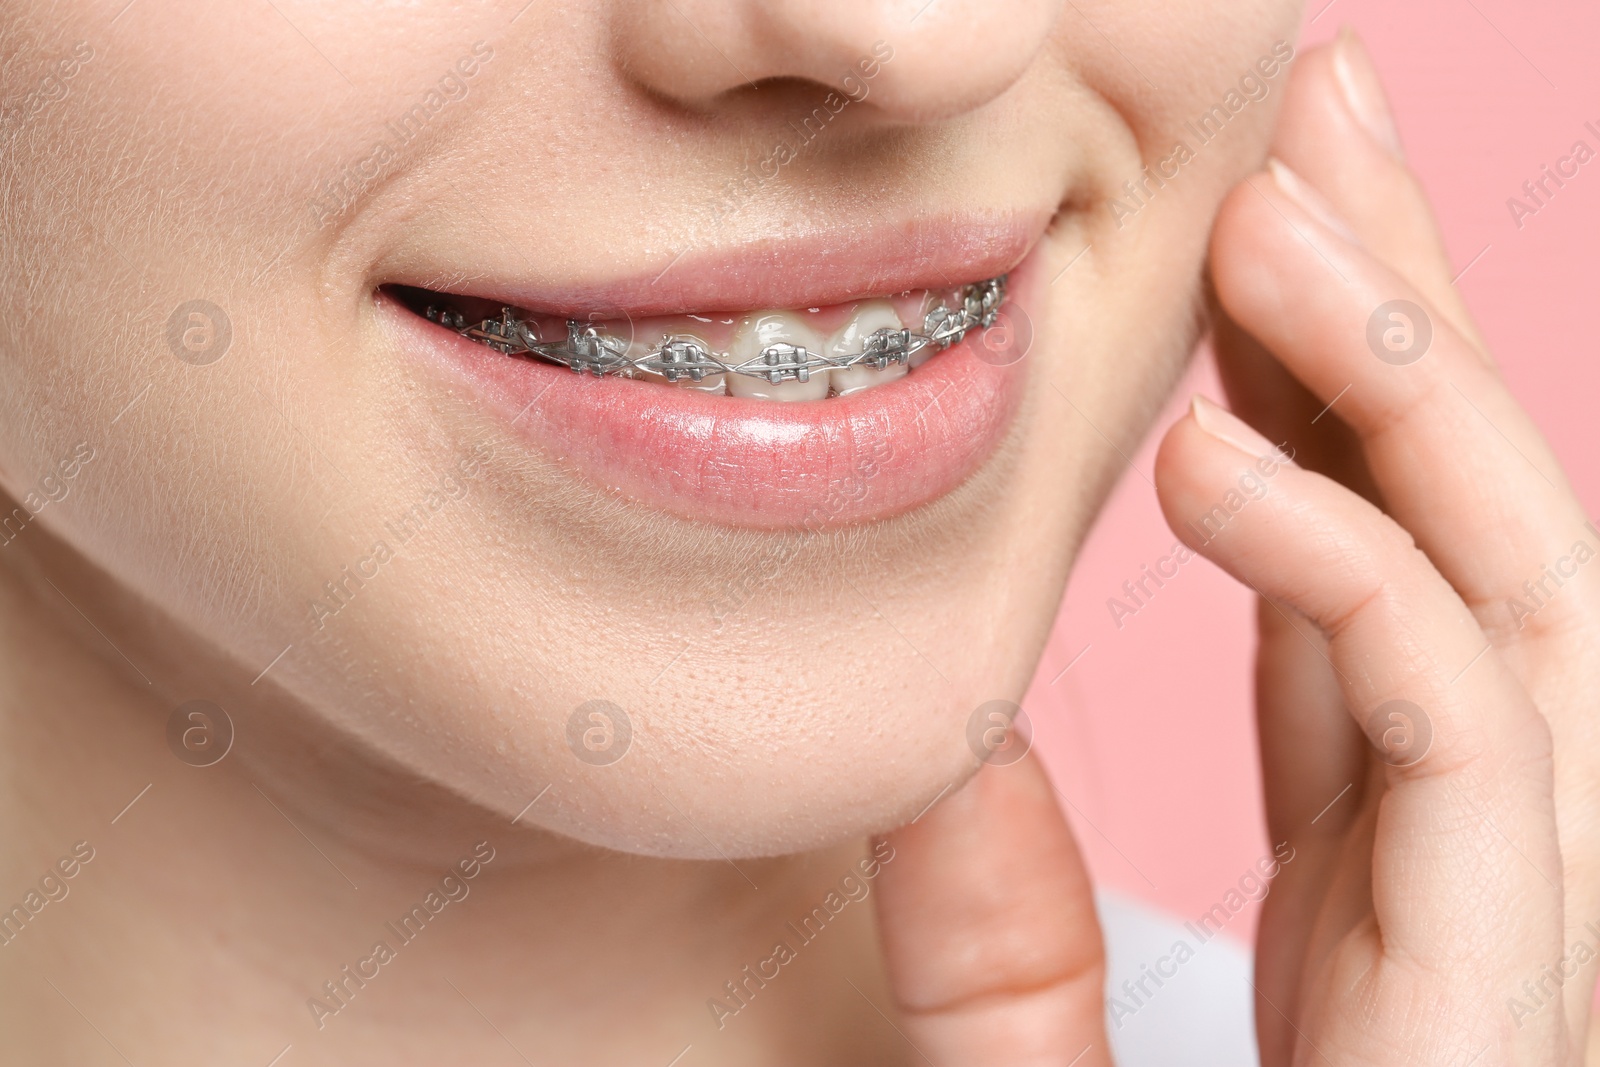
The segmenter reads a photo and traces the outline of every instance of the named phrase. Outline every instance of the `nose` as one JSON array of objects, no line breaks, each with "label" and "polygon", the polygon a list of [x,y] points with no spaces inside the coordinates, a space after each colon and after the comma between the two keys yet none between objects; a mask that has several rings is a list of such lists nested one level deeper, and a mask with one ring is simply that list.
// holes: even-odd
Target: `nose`
[{"label": "nose", "polygon": [[777,79],[799,80],[825,86],[895,122],[922,123],[948,118],[976,109],[1006,91],[1031,65],[1059,14],[1063,0],[618,0],[613,26],[615,58],[626,75],[652,93],[695,109],[713,108],[722,97]]}]

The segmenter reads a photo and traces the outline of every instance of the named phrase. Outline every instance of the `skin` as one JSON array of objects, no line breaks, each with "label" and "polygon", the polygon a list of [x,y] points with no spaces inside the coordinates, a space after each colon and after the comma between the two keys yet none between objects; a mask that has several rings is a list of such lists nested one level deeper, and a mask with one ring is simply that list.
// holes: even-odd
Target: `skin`
[{"label": "skin", "polygon": [[[1419,185],[1403,164],[1364,50],[1351,37],[1302,59],[1272,150],[1299,173],[1258,173],[1231,194],[1219,215],[1210,261],[1219,302],[1218,353],[1231,399],[1256,426],[1203,401],[1168,431],[1157,458],[1157,488],[1167,520],[1187,543],[1260,593],[1257,692],[1269,834],[1296,851],[1269,894],[1257,945],[1257,1025],[1263,1064],[1497,1063],[1581,1064],[1588,1044],[1597,901],[1595,693],[1600,581],[1581,567],[1529,616],[1508,609],[1527,575],[1569,559],[1588,522],[1549,449],[1508,392],[1452,284],[1452,271]],[[985,769],[963,792],[890,838],[899,858],[884,875],[877,903],[906,1036],[934,1063],[1106,1063],[1103,974],[1088,878],[1040,768],[1031,760]],[[1363,328],[1372,308],[1397,295],[1418,305],[1436,330],[1428,354],[1401,367],[1374,358]],[[1285,442],[1297,455],[1211,537],[1194,525]],[[1394,699],[1412,702],[1409,719],[1373,725],[1372,712]],[[1365,87],[1369,126],[1341,91],[1341,80]],[[1311,421],[1347,387],[1331,430]]]},{"label": "skin", "polygon": [[[1422,374],[1480,360],[1461,384],[1560,486],[1558,470],[1484,365],[1415,185],[1393,158],[1375,159],[1321,60],[1303,64],[1276,150],[1346,213],[1372,252],[1340,246],[1259,174],[1283,87],[1247,108],[1126,226],[1106,203],[1297,23],[1294,4],[1016,5],[786,2],[536,3],[530,7],[139,4],[118,15],[92,3],[10,4],[0,19],[9,101],[81,39],[96,52],[0,154],[7,353],[0,385],[0,486],[20,500],[82,440],[95,456],[0,555],[4,883],[23,888],[81,839],[96,855],[0,959],[0,1027],[37,1061],[238,1062],[351,1063],[667,1062],[688,1044],[696,1063],[891,1063],[917,1060],[878,1006],[935,1062],[1104,1063],[1098,937],[1077,855],[1032,761],[980,773],[964,734],[972,709],[1025,688],[1085,528],[1187,355],[1201,319],[1208,238],[1221,307],[1273,352],[1228,343],[1248,417],[1324,403],[1371,357],[1357,328],[1400,276],[1434,312],[1436,356],[1340,407],[1361,450],[1320,442],[1336,480],[1381,491],[1391,519],[1309,470],[1289,469],[1204,552],[1291,611],[1365,687],[1338,690],[1292,639],[1264,644],[1263,731],[1331,737],[1338,771],[1369,783],[1312,852],[1326,877],[1274,893],[1262,934],[1263,992],[1300,1027],[1261,1023],[1269,1061],[1286,1063],[1300,1032],[1354,1064],[1396,1048],[1435,1049],[1423,1027],[1361,1019],[1346,972],[1367,962],[1376,995],[1423,995],[1513,1063],[1575,1048],[1592,973],[1564,987],[1570,1006],[1511,1034],[1490,1033],[1504,982],[1559,954],[1564,916],[1595,915],[1586,807],[1582,693],[1593,692],[1594,577],[1586,575],[1523,632],[1501,633],[1449,702],[1433,677],[1402,678],[1399,632],[1455,670],[1478,650],[1470,615],[1415,605],[1495,604],[1569,536],[1571,493],[1530,483],[1496,437],[1377,432]],[[399,351],[370,310],[373,287],[406,271],[567,288],[660,269],[685,247],[731,249],[835,225],[910,224],[977,207],[1051,221],[1037,253],[1047,286],[1015,432],[987,468],[933,507],[811,544],[720,627],[707,606],[786,535],[707,529],[607,497],[529,450]],[[853,904],[780,980],[719,1030],[704,1004],[867,854],[862,838],[905,823],[946,790],[950,798],[891,839],[871,909]],[[844,127],[730,214],[712,210],[728,176],[877,39],[896,51]],[[480,440],[494,453],[467,493],[316,638],[306,602]],[[496,857],[430,930],[319,1029],[305,1002],[482,840]],[[468,90],[327,226],[305,204],[479,40],[494,50]],[[1481,823],[1455,833],[1427,878],[1477,876],[1478,901],[1443,896],[1403,861],[1367,869],[1362,856],[1424,850],[1416,830],[1457,802],[1442,781],[1484,804],[1563,891],[1497,858]],[[1342,712],[1400,693],[1433,710],[1438,777],[1367,764]],[[1179,527],[1249,460],[1184,420],[1161,453],[1162,502]],[[1527,913],[1439,951],[1471,957],[1390,959],[1388,935],[1429,928],[1414,899],[1454,918],[1472,903]],[[204,770],[174,760],[164,733],[175,706],[198,696],[225,706],[236,730],[228,756]],[[572,709],[600,697],[629,709],[635,746],[610,768],[575,761],[564,737]],[[199,297],[223,307],[234,328],[229,352],[205,367],[174,358],[163,333],[174,307]],[[1292,824],[1335,775],[1289,742],[1267,746],[1270,816]],[[1318,302],[1344,347],[1295,333],[1288,310],[1327,288],[1300,232],[1361,281]],[[1458,739],[1492,726],[1512,741],[1505,781],[1463,771]],[[1430,473],[1471,448],[1498,465],[1471,487],[1405,477],[1411,449]],[[1442,517],[1486,496],[1508,541],[1491,554]],[[1382,572],[1314,566],[1310,547],[1332,537]],[[1335,624],[1379,580],[1434,600],[1373,599],[1356,629]],[[1303,524],[1292,537],[1254,535],[1272,520]],[[992,907],[1009,885],[1036,907]]]},{"label": "skin", "polygon": [[[4,487],[19,496],[81,439],[98,455],[66,503],[37,520],[62,550],[83,559],[50,575],[82,607],[129,598],[125,617],[98,608],[93,620],[173,705],[198,693],[224,704],[254,739],[236,754],[320,823],[349,829],[347,786],[293,763],[281,723],[369,774],[396,773],[390,825],[363,827],[356,845],[373,852],[454,850],[461,819],[515,815],[548,784],[555,788],[526,822],[596,845],[677,857],[778,855],[827,845],[904,820],[973,768],[963,729],[974,707],[1021,694],[1046,635],[1073,553],[1122,460],[1178,372],[1197,327],[1208,222],[1226,190],[1260,161],[1279,91],[1249,109],[1128,227],[1120,229],[1105,200],[1276,42],[1294,37],[1296,8],[1280,1],[1185,7],[1166,20],[1029,0],[1026,19],[997,18],[980,4],[905,5],[783,4],[540,4],[527,10],[436,4],[385,13],[310,4],[283,12],[327,60],[266,4],[243,15],[201,3],[135,7],[109,29],[97,4],[11,9],[19,51],[51,59],[80,39],[108,42],[8,151],[7,267],[11,363],[0,401]],[[770,246],[782,237],[892,223],[908,231],[951,213],[980,210],[996,218],[1054,219],[1039,247],[1040,273],[1052,278],[1089,246],[1040,307],[1027,408],[995,461],[937,505],[855,531],[846,550],[822,537],[720,623],[716,607],[794,535],[707,528],[617,501],[533,451],[397,344],[372,310],[372,290],[387,279],[437,271],[441,289],[489,278],[556,291],[663,272],[678,254]],[[494,456],[466,493],[347,610],[317,628],[308,604],[479,443]],[[724,211],[725,185],[829,91],[815,80],[891,38],[895,56],[810,156]],[[480,40],[494,50],[467,88],[347,210],[323,226],[308,206]],[[626,764],[599,775],[567,751],[565,720],[591,698],[628,708],[641,736]],[[175,307],[200,297],[225,309],[235,336],[227,355],[203,368],[173,358],[163,335]],[[62,172],[112,179],[99,160],[138,170],[109,190],[69,190]],[[189,79],[175,109],[151,103],[181,68]],[[464,802],[418,801],[409,783],[420,777]],[[1138,72],[1159,66],[1186,73],[1156,94]],[[605,56],[600,72],[573,69],[571,55]],[[971,627],[943,624],[953,606]]]}]

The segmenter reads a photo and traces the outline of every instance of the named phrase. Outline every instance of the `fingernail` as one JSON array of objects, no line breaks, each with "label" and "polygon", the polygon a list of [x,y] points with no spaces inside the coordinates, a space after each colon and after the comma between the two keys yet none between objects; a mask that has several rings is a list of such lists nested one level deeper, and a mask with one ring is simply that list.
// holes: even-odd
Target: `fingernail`
[{"label": "fingernail", "polygon": [[1193,394],[1191,401],[1191,411],[1198,426],[1208,434],[1254,457],[1275,456],[1279,462],[1292,463],[1287,454],[1249,425],[1227,410],[1199,394]]},{"label": "fingernail", "polygon": [[1336,79],[1347,104],[1364,129],[1397,160],[1403,161],[1404,154],[1397,128],[1377,71],[1366,48],[1354,31],[1347,25],[1341,30],[1333,52],[1333,65]]},{"label": "fingernail", "polygon": [[1278,187],[1292,200],[1325,225],[1354,244],[1360,245],[1361,241],[1354,231],[1329,201],[1285,164],[1275,157],[1268,160],[1267,169]]}]

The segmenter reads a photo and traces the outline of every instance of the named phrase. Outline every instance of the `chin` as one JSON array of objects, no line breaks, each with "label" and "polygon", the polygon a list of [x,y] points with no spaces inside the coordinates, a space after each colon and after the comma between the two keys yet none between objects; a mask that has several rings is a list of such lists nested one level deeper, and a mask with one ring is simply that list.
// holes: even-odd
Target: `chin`
[{"label": "chin", "polygon": [[[842,614],[833,599],[798,595],[828,572],[809,568],[779,583],[796,597],[727,620],[716,636],[685,649],[665,637],[702,622],[695,612],[680,622],[629,604],[605,610],[636,621],[626,633],[597,627],[564,647],[597,651],[534,661],[515,652],[549,643],[547,628],[500,628],[494,637],[403,636],[410,611],[387,615],[393,624],[353,630],[348,659],[382,661],[369,675],[310,677],[288,669],[280,681],[307,687],[305,705],[322,707],[325,728],[361,743],[374,761],[396,768],[390,830],[427,819],[428,800],[403,782],[427,781],[476,813],[470,817],[502,835],[541,831],[608,849],[650,856],[710,860],[777,855],[823,848],[906,823],[979,769],[970,730],[975,711],[992,700],[1020,700],[1051,622],[1052,597],[1012,612],[988,597],[949,615],[979,621],[994,613],[1009,621],[986,636],[975,626],[951,627],[942,616],[902,608],[880,585],[871,594],[893,627],[863,606]],[[485,635],[482,598],[466,594],[450,602],[455,620],[438,607],[426,618],[446,633]],[[783,615],[787,635],[810,654],[793,655],[769,613]],[[612,663],[601,648],[632,650]],[[982,569],[957,585],[984,585]],[[574,626],[582,617],[575,608],[560,614]],[[371,681],[373,688],[348,689],[350,680]],[[511,614],[533,619],[531,605]]]},{"label": "chin", "polygon": [[732,749],[707,750],[699,727],[660,726],[663,735],[612,765],[556,775],[552,788],[522,821],[590,845],[628,853],[678,859],[711,860],[775,856],[823,849],[908,823],[938,798],[958,789],[981,765],[965,744],[966,709],[903,708],[872,713],[872,721],[836,709],[808,714],[804,730],[753,729]]}]

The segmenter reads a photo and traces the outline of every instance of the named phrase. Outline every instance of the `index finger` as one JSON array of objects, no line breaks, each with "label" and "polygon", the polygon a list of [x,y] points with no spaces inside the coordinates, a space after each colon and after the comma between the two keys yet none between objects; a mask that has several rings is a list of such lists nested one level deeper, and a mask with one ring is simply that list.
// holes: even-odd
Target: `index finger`
[{"label": "index finger", "polygon": [[[1211,257],[1219,296],[1230,315],[1261,342],[1356,433],[1386,505],[1492,631],[1515,631],[1506,604],[1523,594],[1520,583],[1544,561],[1560,557],[1585,530],[1585,517],[1541,435],[1492,369],[1443,318],[1429,314],[1427,297],[1313,212],[1316,194],[1286,168],[1278,166],[1234,191],[1220,214]],[[1538,631],[1569,622],[1574,597],[1529,621]],[[1381,339],[1408,328],[1407,351],[1390,351]]]}]

